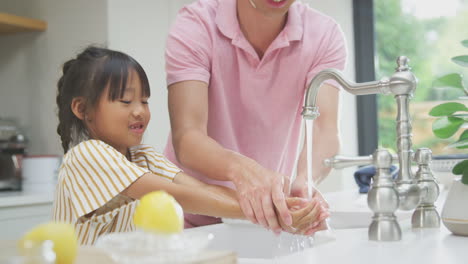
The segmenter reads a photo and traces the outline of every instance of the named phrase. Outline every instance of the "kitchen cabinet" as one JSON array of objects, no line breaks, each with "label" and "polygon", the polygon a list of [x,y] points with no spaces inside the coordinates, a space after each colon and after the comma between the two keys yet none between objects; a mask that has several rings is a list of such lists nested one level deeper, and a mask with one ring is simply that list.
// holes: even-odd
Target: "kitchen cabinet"
[{"label": "kitchen cabinet", "polygon": [[41,32],[47,30],[47,22],[41,20],[35,19],[4,13],[0,13],[0,35],[10,34],[22,32]]},{"label": "kitchen cabinet", "polygon": [[0,192],[0,240],[17,240],[26,232],[35,226],[39,224],[47,222],[51,220],[53,199],[53,192],[46,193],[10,192],[4,191],[6,192]]}]

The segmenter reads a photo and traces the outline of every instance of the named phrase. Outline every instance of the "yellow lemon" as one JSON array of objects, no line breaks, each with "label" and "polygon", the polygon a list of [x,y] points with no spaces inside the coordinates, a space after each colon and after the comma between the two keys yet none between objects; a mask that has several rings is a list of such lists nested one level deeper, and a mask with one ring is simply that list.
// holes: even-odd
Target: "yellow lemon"
[{"label": "yellow lemon", "polygon": [[49,240],[53,242],[53,249],[56,255],[56,264],[72,264],[77,254],[78,245],[77,238],[73,225],[66,223],[50,222],[48,223],[42,224],[35,227],[23,236],[18,245],[21,251],[24,251],[29,245],[38,245],[44,241]]},{"label": "yellow lemon", "polygon": [[176,200],[169,194],[163,191],[154,191],[143,196],[140,200],[140,202],[135,211],[133,218],[135,226],[148,231],[152,231],[160,233],[177,233],[182,231],[184,222],[182,208]]}]

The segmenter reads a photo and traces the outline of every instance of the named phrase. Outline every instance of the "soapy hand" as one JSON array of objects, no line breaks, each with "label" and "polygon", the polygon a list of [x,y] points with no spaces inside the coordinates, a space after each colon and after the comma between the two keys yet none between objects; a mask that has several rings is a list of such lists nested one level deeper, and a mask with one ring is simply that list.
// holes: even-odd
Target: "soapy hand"
[{"label": "soapy hand", "polygon": [[[314,187],[312,189],[312,199],[309,203],[308,198],[308,186],[306,177],[303,175],[298,175],[292,185],[290,192],[286,192],[292,197],[298,199],[303,198],[303,204],[318,202],[322,211],[317,220],[310,222],[310,226],[303,225],[299,230],[295,230],[294,233],[298,233],[306,235],[311,235],[318,231],[327,229],[327,225],[325,221],[329,214],[328,210],[329,206],[325,199],[323,197],[319,190]],[[290,209],[298,212],[295,213],[300,213],[304,211],[297,211],[298,206],[301,207],[296,200],[296,205],[292,207],[288,205]],[[293,229],[281,225],[285,231],[291,232]]]},{"label": "soapy hand", "polygon": [[311,235],[320,230],[326,229],[326,225],[325,220],[329,215],[328,209],[328,205],[324,204],[321,200],[315,197],[310,201],[303,198],[293,197],[286,198],[286,202],[290,211],[293,221],[292,225],[287,225],[280,221],[280,224],[284,231],[297,234],[307,235]]},{"label": "soapy hand", "polygon": [[[326,213],[326,217],[321,220],[318,224],[319,225],[311,225],[307,230],[303,230],[301,234],[307,235],[311,235],[318,231],[327,229],[327,225],[325,221],[329,216],[329,211],[328,213],[329,205],[327,201],[326,201],[321,193],[318,189],[314,188],[312,190],[313,193],[312,200],[316,199],[320,202],[321,206],[323,206]],[[293,197],[301,197],[305,199],[308,195],[307,184],[305,184],[305,182],[300,183],[302,182],[296,180],[296,185],[293,185],[290,195]]]}]

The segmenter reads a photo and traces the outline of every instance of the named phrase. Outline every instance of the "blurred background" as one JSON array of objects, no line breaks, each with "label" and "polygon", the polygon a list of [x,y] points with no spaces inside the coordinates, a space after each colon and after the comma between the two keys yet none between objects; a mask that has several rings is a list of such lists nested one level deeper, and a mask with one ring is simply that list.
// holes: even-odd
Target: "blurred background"
[{"label": "blurred background", "polygon": [[[0,35],[0,118],[14,119],[28,140],[27,151],[28,155],[63,155],[59,138],[56,132],[57,123],[55,98],[57,81],[60,75],[61,65],[89,44],[97,44],[128,53],[140,62],[148,74],[152,91],[150,102],[152,118],[144,140],[161,152],[164,148],[170,128],[167,106],[167,94],[164,69],[164,57],[165,41],[169,28],[179,9],[194,0],[142,0],[138,1],[112,0],[0,0],[0,12],[43,20],[48,24],[45,32],[32,32]],[[452,89],[436,89],[432,87],[434,79],[444,74],[452,72],[464,73],[463,68],[450,61],[451,57],[466,53],[460,41],[468,38],[468,0],[331,0],[327,1],[303,0],[311,6],[334,18],[341,26],[346,37],[349,55],[345,75],[350,80],[364,81],[356,78],[363,64],[372,67],[369,80],[374,80],[393,74],[397,55],[406,55],[411,59],[410,66],[419,79],[419,84],[410,107],[413,120],[413,138],[414,148],[425,146],[433,148],[434,154],[453,153],[458,151],[446,148],[447,143],[433,136],[431,129],[433,119],[428,116],[429,109],[443,100],[455,100],[463,93]],[[377,96],[370,100],[376,104],[375,117],[368,120],[365,112],[371,109],[351,95],[343,92],[341,96],[340,119],[342,146],[340,155],[369,155],[378,145],[396,150],[395,128],[396,106],[394,99],[388,96]],[[351,168],[334,172],[321,186],[321,190],[328,191],[355,188],[355,183],[351,175],[356,168]],[[364,16],[369,16],[371,31],[363,31],[364,26],[357,21]],[[368,50],[367,56],[354,51],[360,48]],[[369,147],[361,149],[364,144]]]}]

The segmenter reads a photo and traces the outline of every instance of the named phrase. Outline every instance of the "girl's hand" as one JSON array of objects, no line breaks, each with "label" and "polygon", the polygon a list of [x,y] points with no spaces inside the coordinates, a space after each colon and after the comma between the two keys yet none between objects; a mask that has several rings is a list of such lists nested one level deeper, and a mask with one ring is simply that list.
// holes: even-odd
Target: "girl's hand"
[{"label": "girl's hand", "polygon": [[325,219],[319,222],[318,225],[314,226],[312,225],[307,229],[303,232],[303,235],[309,236],[312,235],[318,231],[325,230],[328,228],[326,222],[325,218],[326,219],[328,216],[324,218]]},{"label": "girl's hand", "polygon": [[280,224],[284,231],[297,234],[310,235],[318,231],[326,228],[325,220],[329,215],[328,209],[321,200],[314,197],[311,201],[301,198],[294,197],[286,198],[286,202],[290,211],[293,221],[292,226],[285,225],[281,220]]},{"label": "girl's hand", "polygon": [[[307,185],[304,183],[302,184],[298,184],[292,187],[290,194],[291,197],[297,197],[307,199],[308,193]],[[314,187],[312,191],[313,193],[313,198],[318,199],[328,210],[329,208],[328,202],[324,199],[322,194],[321,193],[318,189]]]}]

